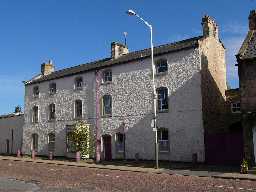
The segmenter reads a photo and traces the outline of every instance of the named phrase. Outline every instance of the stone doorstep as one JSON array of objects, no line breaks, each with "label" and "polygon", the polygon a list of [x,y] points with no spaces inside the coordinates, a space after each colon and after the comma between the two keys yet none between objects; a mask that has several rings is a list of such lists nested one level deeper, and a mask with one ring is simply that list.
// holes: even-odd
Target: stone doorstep
[{"label": "stone doorstep", "polygon": [[159,169],[147,168],[135,167],[119,166],[113,165],[109,165],[91,164],[85,163],[67,162],[55,160],[43,160],[39,159],[37,160],[33,160],[30,158],[5,157],[1,156],[0,155],[0,160],[20,161],[25,162],[41,163],[58,165],[71,166],[79,167],[94,168],[98,169],[115,170],[124,171],[139,172],[144,173],[163,174],[176,175],[187,176],[208,177],[224,179],[230,179],[249,180],[256,181],[256,175],[252,174],[227,173],[214,172],[202,171],[179,170]]}]

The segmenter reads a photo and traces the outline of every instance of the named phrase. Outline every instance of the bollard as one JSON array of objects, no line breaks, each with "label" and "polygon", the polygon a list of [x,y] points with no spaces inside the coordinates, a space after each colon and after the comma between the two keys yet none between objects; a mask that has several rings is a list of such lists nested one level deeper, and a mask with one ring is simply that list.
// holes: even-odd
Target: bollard
[{"label": "bollard", "polygon": [[49,152],[49,160],[53,160],[53,152]]},{"label": "bollard", "polygon": [[36,157],[36,153],[35,150],[32,150],[32,158],[34,161]]},{"label": "bollard", "polygon": [[20,158],[21,156],[21,152],[19,148],[17,152],[17,157]]},{"label": "bollard", "polygon": [[80,152],[78,152],[80,151],[76,152],[76,162],[80,162]]}]

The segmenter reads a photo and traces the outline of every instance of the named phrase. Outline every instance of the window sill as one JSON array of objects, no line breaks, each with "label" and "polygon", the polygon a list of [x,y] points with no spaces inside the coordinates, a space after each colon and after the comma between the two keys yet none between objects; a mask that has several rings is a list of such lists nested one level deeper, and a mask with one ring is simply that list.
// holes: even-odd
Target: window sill
[{"label": "window sill", "polygon": [[56,119],[52,119],[48,120],[49,123],[54,122],[56,122]]},{"label": "window sill", "polygon": [[164,76],[168,74],[168,71],[164,71],[166,72],[159,72],[154,75],[156,76]]},{"label": "window sill", "polygon": [[32,122],[32,124],[36,124],[35,125],[40,123],[38,122]]},{"label": "window sill", "polygon": [[113,116],[111,115],[102,115],[101,118],[111,118]]},{"label": "window sill", "polygon": [[82,117],[75,117],[74,120],[82,120],[84,118]]},{"label": "window sill", "polygon": [[166,110],[162,110],[160,112],[160,110],[156,112],[159,113],[168,113],[170,111],[167,109]]},{"label": "window sill", "polygon": [[74,91],[82,91],[83,89],[83,87],[79,88],[74,88]]},{"label": "window sill", "polygon": [[159,153],[169,153],[169,151],[159,151]]},{"label": "window sill", "polygon": [[33,95],[33,99],[39,99],[39,96],[37,96]]}]

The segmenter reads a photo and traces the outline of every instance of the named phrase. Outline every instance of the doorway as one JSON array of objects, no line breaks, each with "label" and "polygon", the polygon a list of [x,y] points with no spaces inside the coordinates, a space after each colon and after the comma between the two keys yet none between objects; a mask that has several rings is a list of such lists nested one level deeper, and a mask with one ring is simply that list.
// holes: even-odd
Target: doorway
[{"label": "doorway", "polygon": [[104,135],[102,136],[103,138],[103,148],[104,156],[104,160],[108,161],[112,160],[112,152],[111,148],[112,150],[111,140],[111,136],[109,135]]},{"label": "doorway", "polygon": [[9,154],[10,152],[10,143],[8,138],[6,141],[6,153]]}]

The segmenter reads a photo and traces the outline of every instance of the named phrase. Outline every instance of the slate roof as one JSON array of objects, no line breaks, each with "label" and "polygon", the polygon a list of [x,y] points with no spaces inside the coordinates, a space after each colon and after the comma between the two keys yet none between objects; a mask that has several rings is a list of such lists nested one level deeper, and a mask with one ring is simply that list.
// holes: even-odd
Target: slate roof
[{"label": "slate roof", "polygon": [[256,31],[254,30],[249,30],[249,31],[241,47],[237,56],[238,58],[242,60],[247,59],[249,59],[256,58]]},{"label": "slate roof", "polygon": [[13,114],[0,115],[0,119],[10,118],[13,117],[22,116],[25,114],[21,113],[17,114],[11,113]]},{"label": "slate roof", "polygon": [[[132,61],[141,59],[146,58],[151,56],[151,49],[149,48],[147,49],[131,52],[116,59],[108,58],[76,66],[56,71],[48,75],[44,76],[36,76],[38,77],[28,81],[24,81],[25,85],[26,85],[38,83],[45,81],[61,78],[67,76],[69,76],[91,70],[95,70],[106,67],[118,64],[123,64]],[[154,48],[154,56],[156,56],[164,54],[194,47],[198,47],[198,40],[199,40],[204,37],[201,36],[197,36],[199,37],[196,37],[180,41],[173,43],[166,44],[155,47]]]}]

